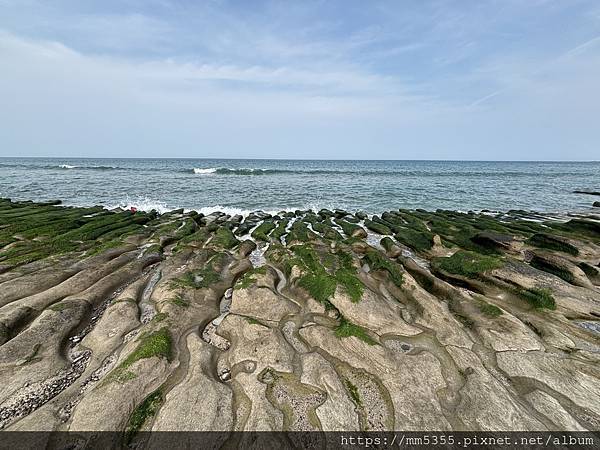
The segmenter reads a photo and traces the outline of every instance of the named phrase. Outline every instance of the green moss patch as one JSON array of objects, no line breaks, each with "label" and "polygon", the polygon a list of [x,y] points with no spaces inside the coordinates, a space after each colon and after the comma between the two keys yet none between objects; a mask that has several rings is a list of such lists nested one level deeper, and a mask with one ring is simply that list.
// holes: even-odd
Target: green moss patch
[{"label": "green moss patch", "polygon": [[599,276],[600,274],[599,270],[595,267],[587,263],[583,262],[582,262],[578,264],[578,267],[590,278],[594,278]]},{"label": "green moss patch", "polygon": [[202,227],[193,233],[186,236],[179,240],[177,247],[177,249],[188,244],[203,244],[207,241],[210,236],[210,234],[206,227]]},{"label": "green moss patch", "polygon": [[270,240],[268,236],[271,231],[275,229],[275,224],[269,221],[265,221],[259,225],[251,234],[252,238],[262,241],[266,241]]},{"label": "green moss patch", "polygon": [[380,244],[386,251],[390,251],[393,247],[395,245],[396,245],[394,241],[389,237],[386,236],[380,240]]},{"label": "green moss patch", "polygon": [[554,298],[550,289],[540,289],[533,288],[529,289],[518,290],[518,294],[527,301],[537,309],[545,309],[556,310],[556,303]]},{"label": "green moss patch", "polygon": [[255,277],[256,274],[265,275],[266,273],[266,269],[265,265],[260,267],[254,268],[248,271],[238,280],[234,286],[234,289],[246,289],[253,285],[257,281]]},{"label": "green moss patch", "polygon": [[323,238],[329,240],[339,242],[343,240],[343,236],[329,225],[325,223],[320,222],[315,218],[311,221],[312,229],[321,234]]},{"label": "green moss patch", "polygon": [[335,335],[339,338],[344,338],[354,336],[360,339],[366,343],[370,345],[378,345],[378,343],[368,335],[365,329],[348,321],[341,315],[340,324],[336,327],[335,331]]},{"label": "green moss patch", "polygon": [[140,405],[138,405],[131,415],[125,431],[125,439],[128,444],[132,441],[133,437],[142,429],[147,420],[155,416],[163,402],[163,396],[160,390],[157,390],[145,398]]},{"label": "green moss patch", "polygon": [[383,235],[390,235],[393,233],[392,232],[388,226],[372,220],[366,219],[364,222],[365,227],[374,232]]},{"label": "green moss patch", "polygon": [[289,223],[289,220],[285,219],[281,219],[278,223],[276,227],[271,233],[271,237],[279,241],[284,234],[286,233],[286,229]]},{"label": "green moss patch", "polygon": [[552,250],[563,252],[576,256],[579,254],[579,250],[574,246],[567,242],[563,239],[558,237],[543,233],[537,233],[532,236],[528,239],[527,243],[534,246],[541,248],[546,248]]},{"label": "green moss patch", "polygon": [[102,253],[108,250],[122,246],[126,245],[122,239],[114,239],[91,248],[87,253],[90,256]]},{"label": "green moss patch", "polygon": [[158,244],[152,244],[144,250],[144,254],[161,254],[162,252],[162,247]]},{"label": "green moss patch", "polygon": [[338,269],[335,274],[335,279],[337,283],[341,285],[348,294],[352,302],[356,303],[360,301],[364,292],[364,287],[363,283],[359,280],[354,272],[347,269]]},{"label": "green moss patch", "polygon": [[305,223],[299,220],[296,220],[291,227],[290,231],[286,237],[286,243],[289,244],[293,242],[309,242],[309,233],[310,231]]},{"label": "green moss patch", "polygon": [[363,228],[358,225],[339,219],[335,219],[334,221],[343,231],[350,239],[356,231],[364,230]]},{"label": "green moss patch", "polygon": [[128,381],[135,379],[138,375],[130,371],[127,370],[123,371],[115,372],[112,376],[115,380],[121,383],[125,383]]},{"label": "green moss patch", "polygon": [[399,242],[408,247],[420,252],[423,252],[431,249],[433,245],[433,234],[427,231],[420,231],[406,228],[398,231],[394,237]]},{"label": "green moss patch", "polygon": [[311,296],[316,300],[330,307],[329,299],[334,295],[336,286],[336,279],[324,272],[319,273],[310,273],[301,277],[299,281],[299,285],[308,291]]},{"label": "green moss patch", "polygon": [[56,312],[60,312],[68,309],[72,307],[72,305],[67,303],[57,303],[50,306],[49,309]]},{"label": "green moss patch", "polygon": [[151,319],[156,323],[161,322],[166,319],[168,318],[168,314],[162,312],[157,314]]},{"label": "green moss patch", "polygon": [[503,263],[497,258],[489,256],[485,256],[477,253],[461,250],[448,257],[436,258],[432,260],[432,265],[435,269],[442,270],[448,273],[464,276],[470,278],[474,278],[488,271],[502,267]]},{"label": "green moss patch", "polygon": [[334,295],[338,283],[347,292],[353,302],[358,302],[361,298],[363,293],[364,287],[361,281],[357,278],[355,269],[352,264],[352,259],[351,255],[340,249],[336,254],[328,253],[324,253],[320,255],[312,248],[308,246],[294,246],[293,250],[296,256],[295,260],[303,269],[305,273],[299,280],[299,285],[308,291],[313,298],[322,303],[329,308],[332,306],[328,300]]},{"label": "green moss patch", "polygon": [[195,231],[198,227],[196,223],[192,218],[185,220],[183,224],[176,230],[175,235],[176,239],[181,239],[190,235],[195,232]]},{"label": "green moss patch", "polygon": [[245,318],[247,322],[248,323],[252,325],[259,325],[265,327],[267,327],[267,325],[252,317],[245,317]]},{"label": "green moss patch", "polygon": [[189,302],[184,299],[179,295],[177,295],[170,299],[170,302],[175,305],[180,307],[187,308],[190,306]]},{"label": "green moss patch", "polygon": [[350,396],[350,397],[357,406],[361,407],[362,403],[360,397],[357,387],[348,379],[344,377],[344,384]]},{"label": "green moss patch", "polygon": [[489,317],[497,317],[503,314],[503,312],[501,309],[494,305],[483,302],[482,302],[479,307],[480,311],[485,315]]},{"label": "green moss patch", "polygon": [[208,288],[221,280],[221,275],[214,267],[222,263],[222,257],[217,254],[209,260],[203,268],[185,273],[184,275],[171,281],[170,284],[171,288],[175,289],[180,288],[191,288],[195,289]]},{"label": "green moss patch", "polygon": [[369,250],[365,256],[365,260],[368,264],[371,270],[382,270],[387,271],[391,280],[396,286],[400,287],[403,281],[402,274],[401,270],[399,265],[383,255],[379,252],[375,250]]},{"label": "green moss patch", "polygon": [[216,230],[214,237],[211,242],[211,244],[219,246],[225,249],[231,249],[239,244],[239,240],[235,237],[233,233],[229,228],[225,227],[221,227]]},{"label": "green moss patch", "polygon": [[538,269],[551,274],[555,275],[569,283],[573,283],[575,279],[573,275],[570,271],[565,268],[561,267],[560,265],[554,264],[549,260],[535,256],[534,256],[530,262],[530,265]]},{"label": "green moss patch", "polygon": [[87,250],[89,254],[96,254],[117,246],[123,245],[123,237],[142,231],[144,225],[155,216],[141,212],[134,214],[127,212],[116,213],[105,211],[100,208],[71,208],[29,203],[11,203],[8,210],[0,211],[0,243],[7,244],[15,241],[14,235],[18,235],[22,242],[18,242],[10,248],[0,252],[0,261],[6,266],[17,266],[56,255],[77,251]]},{"label": "green moss patch", "polygon": [[139,343],[136,349],[124,359],[118,367],[114,369],[109,379],[114,379],[121,380],[125,371],[136,362],[140,360],[155,357],[164,358],[170,361],[172,354],[172,338],[168,329],[164,327],[154,332],[143,335],[138,339]]}]

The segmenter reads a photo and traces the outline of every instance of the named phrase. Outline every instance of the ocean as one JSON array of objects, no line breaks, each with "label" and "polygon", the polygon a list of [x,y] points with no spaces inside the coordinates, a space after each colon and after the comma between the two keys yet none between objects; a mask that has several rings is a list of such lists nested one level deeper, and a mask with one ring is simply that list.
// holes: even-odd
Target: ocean
[{"label": "ocean", "polygon": [[574,190],[600,190],[600,162],[478,162],[456,161],[355,161],[319,160],[141,159],[7,158],[0,158],[0,197],[35,201],[62,199],[64,204],[77,206],[102,205],[107,207],[132,206],[145,210],[156,209],[160,212],[178,208],[193,209],[206,214],[217,210],[229,213],[241,213],[258,210],[276,212],[281,210],[334,208],[375,213],[397,208],[506,211],[516,209],[555,213],[590,211],[595,198],[589,195],[575,194]]}]

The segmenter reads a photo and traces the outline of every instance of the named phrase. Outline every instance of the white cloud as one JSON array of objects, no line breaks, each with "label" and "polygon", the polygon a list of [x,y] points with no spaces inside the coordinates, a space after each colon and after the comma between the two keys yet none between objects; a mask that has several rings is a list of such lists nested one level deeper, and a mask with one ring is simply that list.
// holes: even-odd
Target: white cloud
[{"label": "white cloud", "polygon": [[[486,22],[487,7],[473,7],[457,12],[443,3],[402,15],[388,4],[379,12],[386,17],[378,26],[368,20],[355,27],[329,20],[315,21],[310,7],[296,4],[293,16],[307,19],[294,27],[286,20],[271,24],[279,12],[260,11],[245,19],[208,3],[201,6],[203,15],[166,1],[163,7],[191,20],[185,24],[139,11],[57,13],[31,17],[31,27],[0,34],[0,155],[39,154],[127,156],[197,156],[198,150],[205,156],[529,159],[591,158],[600,140],[594,118],[600,116],[600,61],[598,37],[582,33],[540,47],[537,38],[524,34],[529,24],[539,25],[521,2],[502,3],[504,8]],[[512,13],[530,14],[513,28],[504,26]],[[36,37],[27,37],[33,29],[45,31]]]}]

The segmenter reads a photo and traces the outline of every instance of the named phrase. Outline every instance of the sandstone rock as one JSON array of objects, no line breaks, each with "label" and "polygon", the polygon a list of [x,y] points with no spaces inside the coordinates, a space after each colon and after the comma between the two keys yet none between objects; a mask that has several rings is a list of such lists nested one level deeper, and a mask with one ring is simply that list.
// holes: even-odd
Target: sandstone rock
[{"label": "sandstone rock", "polygon": [[[543,214],[521,211],[493,215],[447,211],[401,210],[374,215],[368,226],[383,232],[410,229],[412,238],[423,232],[433,245],[415,254],[389,238],[366,232],[357,222],[368,219],[367,214],[334,210],[282,212],[273,217],[263,212],[250,213],[246,219],[217,212],[208,216],[180,211],[164,214],[92,212],[71,207],[67,214],[87,216],[70,224],[74,233],[48,227],[49,236],[38,237],[19,220],[21,207],[28,218],[36,204],[0,201],[0,231],[15,229],[0,246],[0,377],[0,428],[11,430],[127,431],[134,445],[159,449],[169,445],[160,434],[142,436],[138,431],[349,430],[597,430],[600,426],[600,372],[598,269],[600,251],[594,215],[576,214],[568,223]],[[212,441],[190,436],[190,446],[263,448],[290,444],[264,434],[254,441],[245,435],[231,434]],[[441,271],[436,257],[446,257],[459,250],[494,254],[496,269],[486,270],[462,266]],[[251,239],[231,245],[230,230],[243,237],[266,219],[280,225],[280,217],[293,220],[259,250]],[[319,435],[310,441],[289,435],[297,447],[320,448],[327,443]],[[64,253],[50,257],[39,250],[49,243],[64,245]],[[476,257],[456,264],[479,264]],[[61,209],[49,223],[60,223]],[[98,226],[84,228],[84,224],[98,220]],[[118,239],[122,229],[135,231]]]},{"label": "sandstone rock", "polygon": [[166,395],[164,404],[154,422],[152,431],[192,431],[196,430],[211,431],[227,431],[233,428],[232,392],[229,387],[215,380],[210,368],[211,348],[192,332],[187,338],[187,349],[189,353],[188,369],[183,380],[170,391]]}]

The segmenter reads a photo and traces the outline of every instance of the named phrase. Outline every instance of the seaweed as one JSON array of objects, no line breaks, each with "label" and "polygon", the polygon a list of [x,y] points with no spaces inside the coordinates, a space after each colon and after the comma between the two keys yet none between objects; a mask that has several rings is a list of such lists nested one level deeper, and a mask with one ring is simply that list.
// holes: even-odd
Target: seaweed
[{"label": "seaweed", "polygon": [[383,270],[387,272],[391,280],[396,286],[401,287],[403,280],[402,273],[399,265],[375,250],[369,250],[365,256],[365,260],[368,264],[371,270]]},{"label": "seaweed", "polygon": [[361,327],[350,322],[342,316],[340,318],[340,324],[336,327],[335,331],[335,335],[339,338],[344,338],[352,336],[356,337],[363,341],[369,345],[379,345],[376,341],[368,335],[365,329]]},{"label": "seaweed", "polygon": [[269,240],[268,236],[271,231],[275,229],[275,224],[270,221],[265,221],[259,225],[251,234],[252,237],[258,240],[265,241],[265,242]]},{"label": "seaweed", "polygon": [[244,273],[240,279],[236,283],[233,288],[237,290],[240,289],[247,289],[257,281],[254,275],[259,274],[263,275],[266,274],[266,266],[262,266],[260,267],[254,268]]},{"label": "seaweed", "polygon": [[297,220],[292,224],[290,231],[286,237],[286,243],[289,244],[295,241],[302,242],[309,242],[309,230],[307,226],[303,221]]},{"label": "seaweed", "polygon": [[145,398],[140,405],[137,406],[130,416],[125,433],[125,440],[127,444],[130,444],[134,437],[142,428],[148,419],[155,416],[163,402],[163,396],[161,390],[156,390]]},{"label": "seaweed", "polygon": [[284,234],[286,233],[286,229],[289,223],[289,220],[285,219],[281,219],[283,220],[280,220],[275,228],[271,233],[271,237],[279,241]]},{"label": "seaweed", "polygon": [[360,407],[362,406],[362,404],[359,393],[357,388],[349,379],[345,378],[344,379],[344,383],[349,394],[351,398],[356,405]]},{"label": "seaweed", "polygon": [[222,259],[225,255],[221,253],[218,253],[210,259],[203,268],[197,270],[186,272],[185,274],[178,278],[171,280],[170,285],[173,289],[190,287],[195,289],[208,288],[212,285],[220,281],[221,277],[220,272],[215,269],[215,265],[222,264]]},{"label": "seaweed", "polygon": [[[353,302],[357,302],[361,299],[363,291],[363,284],[356,276],[356,271],[352,264],[352,257],[341,249],[335,254],[327,253],[320,258],[313,248],[306,246],[293,246],[293,250],[299,261],[306,270],[306,273],[299,279],[299,285],[307,290],[313,298],[329,307],[329,298],[334,295],[337,285],[341,285],[348,294]],[[328,268],[332,274],[325,269]]]},{"label": "seaweed", "polygon": [[390,235],[393,233],[392,232],[389,227],[380,223],[376,222],[372,220],[366,219],[364,222],[365,227],[374,232],[383,235]]},{"label": "seaweed", "polygon": [[463,250],[459,250],[450,257],[433,258],[432,265],[436,270],[441,270],[451,274],[460,275],[469,278],[475,278],[479,275],[491,270],[502,267],[503,262],[497,258]]},{"label": "seaweed", "polygon": [[349,238],[353,237],[356,232],[362,230],[364,233],[364,229],[358,225],[353,224],[341,219],[334,219],[334,221],[343,231]]},{"label": "seaweed", "polygon": [[518,291],[518,295],[519,295],[537,309],[545,309],[556,310],[556,303],[554,298],[550,289],[543,289],[531,288],[529,289],[522,289]]},{"label": "seaweed", "polygon": [[142,336],[138,339],[139,343],[136,349],[126,357],[116,370],[125,370],[139,360],[155,357],[164,358],[170,361],[172,356],[172,339],[168,328],[164,327],[156,331]]},{"label": "seaweed", "polygon": [[177,295],[170,299],[171,303],[177,306],[184,308],[188,308],[190,305],[190,303],[182,297],[179,295]]},{"label": "seaweed", "polygon": [[541,248],[545,248],[570,254],[576,256],[579,254],[579,250],[574,246],[560,238],[548,234],[542,233],[536,233],[527,240],[528,244]]},{"label": "seaweed", "polygon": [[534,256],[530,262],[530,265],[538,269],[551,274],[555,275],[569,283],[573,283],[575,279],[573,275],[570,271],[563,268],[558,265],[552,264],[552,262],[538,256]]},{"label": "seaweed", "polygon": [[240,242],[234,235],[230,229],[226,227],[221,227],[216,230],[214,237],[211,241],[211,244],[219,246],[225,249],[230,249],[238,245]]},{"label": "seaweed", "polygon": [[423,252],[429,250],[433,247],[433,234],[427,231],[421,231],[408,228],[404,228],[397,232],[394,237],[399,242],[406,246],[411,248],[416,251]]},{"label": "seaweed", "polygon": [[494,305],[483,302],[482,302],[479,307],[480,311],[485,315],[489,317],[495,317],[499,316],[503,314],[503,312],[501,309]]}]

